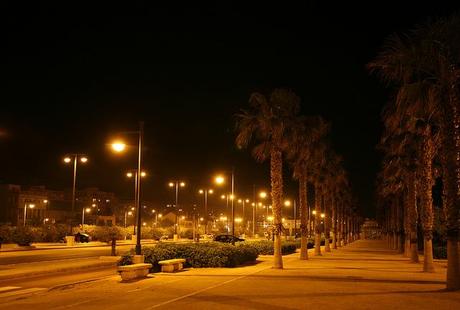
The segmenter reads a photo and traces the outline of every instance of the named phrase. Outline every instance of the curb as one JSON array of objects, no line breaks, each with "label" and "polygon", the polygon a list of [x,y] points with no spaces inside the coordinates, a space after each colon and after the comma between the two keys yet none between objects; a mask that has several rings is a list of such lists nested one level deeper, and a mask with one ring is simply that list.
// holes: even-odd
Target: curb
[{"label": "curb", "polygon": [[50,269],[46,270],[26,271],[27,270],[15,272],[11,274],[0,275],[0,281],[24,278],[27,277],[34,277],[42,275],[51,274],[61,273],[73,271],[84,270],[90,270],[99,268],[104,267],[116,267],[117,262],[113,261],[102,260],[91,264],[76,266],[64,266],[49,270]]}]

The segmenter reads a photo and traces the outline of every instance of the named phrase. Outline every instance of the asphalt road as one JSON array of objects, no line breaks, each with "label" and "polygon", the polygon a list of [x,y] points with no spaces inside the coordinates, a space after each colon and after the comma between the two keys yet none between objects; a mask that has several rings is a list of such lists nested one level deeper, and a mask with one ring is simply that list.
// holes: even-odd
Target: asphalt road
[{"label": "asphalt road", "polygon": [[[0,265],[4,265],[25,263],[45,261],[60,260],[70,259],[87,258],[102,256],[109,256],[111,253],[111,246],[98,246],[96,247],[88,247],[53,249],[45,249],[22,251],[0,252]],[[117,254],[122,254],[128,251],[135,246],[130,244],[128,245],[121,245],[117,246]]]}]

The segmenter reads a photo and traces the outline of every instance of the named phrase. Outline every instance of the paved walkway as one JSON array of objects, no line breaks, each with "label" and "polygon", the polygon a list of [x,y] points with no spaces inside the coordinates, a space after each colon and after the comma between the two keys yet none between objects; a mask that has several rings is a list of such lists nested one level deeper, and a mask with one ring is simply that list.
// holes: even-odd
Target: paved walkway
[{"label": "paved walkway", "polygon": [[10,295],[3,299],[0,291],[0,309],[69,309],[76,308],[95,309],[100,308],[123,309],[127,307],[138,309],[260,309],[268,310],[291,309],[435,309],[460,309],[460,292],[445,292],[445,261],[436,261],[436,272],[429,274],[421,272],[422,264],[410,264],[408,260],[391,251],[384,249],[384,243],[379,241],[359,241],[319,257],[314,257],[310,251],[310,261],[299,261],[298,253],[284,257],[285,270],[271,269],[272,257],[268,256],[260,257],[258,264],[230,269],[192,269],[174,274],[166,274],[158,273],[147,279],[130,283],[120,283],[118,275],[103,280],[45,292],[41,291],[29,296],[18,299]]}]

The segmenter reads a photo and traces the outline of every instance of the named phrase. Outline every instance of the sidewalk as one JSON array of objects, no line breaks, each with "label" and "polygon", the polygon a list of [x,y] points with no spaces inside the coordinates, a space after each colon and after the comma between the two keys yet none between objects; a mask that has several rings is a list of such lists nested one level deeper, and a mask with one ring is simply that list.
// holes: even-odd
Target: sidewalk
[{"label": "sidewalk", "polygon": [[422,273],[422,264],[412,264],[405,258],[393,251],[384,248],[384,241],[357,241],[330,253],[325,253],[321,256],[313,256],[313,250],[309,251],[310,259],[306,261],[299,261],[299,253],[283,256],[284,270],[271,269],[273,256],[261,256],[256,264],[234,268],[198,268],[172,274],[155,273],[148,278],[135,282],[121,283],[118,275],[95,282],[74,286],[70,289],[50,291],[0,305],[0,309],[27,309],[31,308],[62,309],[76,308],[95,309],[105,308],[116,309],[125,309],[128,304],[131,308],[148,309],[261,309],[265,310],[306,309],[418,309],[460,309],[460,292],[444,292],[445,284],[446,261],[436,261],[436,273]]},{"label": "sidewalk", "polygon": [[0,281],[41,275],[53,273],[75,271],[82,270],[86,270],[105,267],[115,267],[120,257],[116,256],[112,257],[108,256],[102,256],[104,257],[79,259],[70,259],[58,261],[52,261],[28,263],[9,265],[0,265]]}]

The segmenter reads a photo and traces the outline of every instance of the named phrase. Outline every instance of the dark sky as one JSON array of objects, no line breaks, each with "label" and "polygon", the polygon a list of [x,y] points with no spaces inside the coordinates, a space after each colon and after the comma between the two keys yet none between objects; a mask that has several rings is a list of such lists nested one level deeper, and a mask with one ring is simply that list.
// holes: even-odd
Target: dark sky
[{"label": "dark sky", "polygon": [[[114,191],[122,197],[130,197],[132,184],[124,178],[124,170],[135,166],[135,150],[122,157],[112,155],[105,144],[120,131],[135,130],[139,119],[146,122],[146,168],[150,175],[145,184],[145,198],[165,203],[173,198],[165,184],[172,178],[185,179],[189,184],[185,198],[189,204],[197,201],[196,190],[202,186],[210,186],[211,177],[215,172],[235,166],[237,191],[250,195],[253,183],[259,187],[268,187],[268,167],[254,162],[247,151],[238,151],[234,146],[234,114],[246,106],[251,91],[268,91],[274,87],[289,87],[301,96],[303,113],[321,115],[332,122],[332,138],[335,149],[342,154],[362,211],[368,216],[374,214],[373,187],[380,157],[374,149],[381,131],[379,113],[388,95],[375,77],[370,76],[364,67],[376,54],[388,34],[407,29],[432,17],[449,15],[458,9],[439,0],[426,5],[418,1],[366,1],[364,5],[350,1],[304,1],[280,2],[276,5],[260,2],[245,1],[240,4],[222,1],[211,4],[194,1],[184,5],[179,2],[125,2],[125,6],[65,1],[43,4],[2,1],[0,5],[1,45],[0,130],[0,181],[31,185],[43,184],[60,190],[71,185],[71,169],[62,164],[62,156],[69,152],[87,153],[91,162],[79,170],[79,187],[96,186],[104,190]],[[294,195],[295,185],[286,174],[288,195]]]}]

